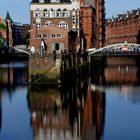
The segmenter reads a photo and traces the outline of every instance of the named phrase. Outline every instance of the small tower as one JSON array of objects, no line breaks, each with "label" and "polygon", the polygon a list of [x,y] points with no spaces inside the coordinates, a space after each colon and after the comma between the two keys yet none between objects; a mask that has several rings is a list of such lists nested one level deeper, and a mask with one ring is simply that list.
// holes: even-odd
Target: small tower
[{"label": "small tower", "polygon": [[8,47],[12,47],[12,41],[13,43],[12,34],[12,20],[10,16],[9,12],[7,12],[6,17],[6,39],[7,45]]}]

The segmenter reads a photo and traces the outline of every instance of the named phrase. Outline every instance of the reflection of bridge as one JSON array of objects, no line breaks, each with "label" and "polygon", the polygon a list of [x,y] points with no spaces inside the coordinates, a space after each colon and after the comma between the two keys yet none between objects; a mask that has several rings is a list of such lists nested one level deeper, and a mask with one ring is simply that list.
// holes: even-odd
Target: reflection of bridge
[{"label": "reflection of bridge", "polygon": [[102,48],[96,49],[89,49],[88,51],[89,55],[94,56],[119,56],[123,55],[127,56],[136,55],[140,55],[140,44],[134,44],[128,43],[124,42],[126,43],[116,44],[110,45]]},{"label": "reflection of bridge", "polygon": [[30,53],[29,49],[27,49],[25,45],[19,45],[12,47],[10,50],[11,54],[12,53],[20,54],[19,53],[30,55]]}]

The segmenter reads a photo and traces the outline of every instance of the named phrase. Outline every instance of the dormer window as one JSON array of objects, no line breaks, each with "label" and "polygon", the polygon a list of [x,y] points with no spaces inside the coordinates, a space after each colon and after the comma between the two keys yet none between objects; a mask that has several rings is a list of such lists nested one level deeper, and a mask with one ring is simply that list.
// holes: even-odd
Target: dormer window
[{"label": "dormer window", "polygon": [[39,0],[39,3],[44,3],[44,0]]}]

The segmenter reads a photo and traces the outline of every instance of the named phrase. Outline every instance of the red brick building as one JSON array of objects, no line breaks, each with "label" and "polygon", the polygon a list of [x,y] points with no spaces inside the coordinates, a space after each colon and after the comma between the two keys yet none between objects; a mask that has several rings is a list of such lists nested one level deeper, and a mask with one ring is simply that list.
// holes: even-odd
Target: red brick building
[{"label": "red brick building", "polygon": [[[37,49],[40,45],[40,39],[43,38],[50,49],[49,48],[49,52],[50,54],[52,50],[57,50],[55,51],[60,52],[64,50],[68,50],[68,43],[72,43],[70,42],[68,42],[68,32],[72,31],[73,32],[77,32],[77,37],[79,37],[79,19],[80,3],[79,1],[61,0],[49,0],[51,1],[45,0],[32,0],[32,2],[30,4],[31,24],[31,34],[30,47],[32,47],[34,45]],[[38,32],[39,36],[37,34],[36,39],[32,35],[34,28],[34,27],[38,29],[34,29]],[[78,50],[76,49],[80,46],[79,45],[78,43],[75,43],[76,47],[74,45],[74,49],[70,49],[73,50]],[[46,36],[45,37],[41,36],[44,34]],[[46,38],[47,35],[49,37],[47,38]]]},{"label": "red brick building", "polygon": [[57,53],[62,53],[60,52],[68,49],[68,30],[54,26],[48,26],[48,27],[32,28],[32,30],[30,32],[30,47],[34,46],[38,51],[39,51],[41,44],[43,38],[47,46],[47,53],[53,53],[53,52],[55,49]]},{"label": "red brick building", "polygon": [[95,0],[96,2],[96,25],[97,29],[96,33],[97,35],[96,44],[96,48],[100,48],[105,46],[105,0]]},{"label": "red brick building", "polygon": [[86,40],[86,46],[87,50],[89,48],[95,47],[94,41],[95,39],[95,13],[96,15],[95,10],[95,8],[91,6],[85,6],[80,8],[81,14],[82,24],[81,29],[82,27],[81,31],[82,29],[84,36]]},{"label": "red brick building", "polygon": [[[30,5],[31,23],[31,27],[32,29],[34,25],[40,32],[40,28],[44,27],[44,30],[48,26],[57,27],[65,29],[69,32],[77,32],[77,38],[75,41],[76,43],[72,43],[71,47],[74,44],[77,46],[72,49],[70,46],[71,50],[75,50],[78,51],[81,45],[81,49],[94,48],[92,47],[98,48],[103,47],[105,43],[105,24],[104,4],[104,0],[90,0],[92,1],[86,0],[82,0],[78,1],[72,0],[74,1],[66,0],[49,0],[51,1],[45,0],[32,0],[31,4]],[[32,39],[32,35],[31,34],[30,46],[31,48],[33,44],[40,44],[39,40],[37,38],[36,42],[38,41],[38,43],[33,43],[31,42],[36,40],[34,39],[36,38]],[[53,40],[54,43],[57,43],[57,40]],[[66,43],[63,38],[63,44],[65,44]],[[66,49],[67,48],[69,46],[65,46]],[[71,43],[71,41],[68,42]]]},{"label": "red brick building", "polygon": [[108,19],[106,22],[106,45],[108,45],[118,43],[122,43],[126,41],[129,43],[140,43],[140,9],[136,10],[134,10],[130,12],[127,12],[127,14],[121,14],[116,17],[117,18]]},{"label": "red brick building", "polygon": [[99,48],[105,46],[105,15],[104,0],[92,1],[85,0],[81,0],[81,5],[80,9],[81,13],[81,17],[80,15],[81,20],[80,20],[82,25],[81,28],[82,31],[86,41],[86,48],[94,48],[92,47]]}]

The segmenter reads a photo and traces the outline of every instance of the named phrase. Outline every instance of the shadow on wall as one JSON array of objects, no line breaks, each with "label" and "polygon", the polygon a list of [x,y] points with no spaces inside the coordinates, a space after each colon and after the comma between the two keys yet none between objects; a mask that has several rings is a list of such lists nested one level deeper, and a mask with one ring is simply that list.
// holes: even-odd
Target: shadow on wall
[{"label": "shadow on wall", "polygon": [[138,31],[137,40],[137,44],[140,44],[140,30]]}]

